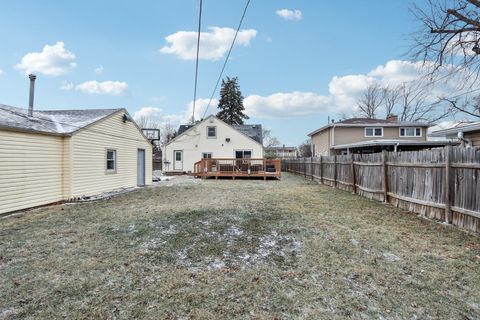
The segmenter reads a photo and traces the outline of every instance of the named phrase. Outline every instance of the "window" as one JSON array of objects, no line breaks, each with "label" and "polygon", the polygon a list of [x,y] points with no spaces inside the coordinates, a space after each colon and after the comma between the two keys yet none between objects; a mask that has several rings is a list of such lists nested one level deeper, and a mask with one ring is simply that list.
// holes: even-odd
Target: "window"
[{"label": "window", "polygon": [[206,152],[202,153],[202,158],[207,159],[211,159],[212,157],[212,153],[210,152]]},{"label": "window", "polygon": [[212,126],[208,126],[210,127],[207,127],[207,138],[216,138],[216,127]]},{"label": "window", "polygon": [[249,150],[238,150],[236,151],[235,152],[235,157],[236,159],[251,158],[252,152]]},{"label": "window", "polygon": [[369,127],[365,128],[365,137],[383,137],[383,128],[381,127]]},{"label": "window", "polygon": [[110,173],[116,172],[116,150],[108,149],[107,148],[106,155],[106,171]]},{"label": "window", "polygon": [[422,129],[419,127],[404,127],[400,128],[400,136],[403,137],[421,137],[422,135]]},{"label": "window", "polygon": [[176,151],[175,154],[175,160],[178,161],[182,161],[182,152],[178,151]]}]

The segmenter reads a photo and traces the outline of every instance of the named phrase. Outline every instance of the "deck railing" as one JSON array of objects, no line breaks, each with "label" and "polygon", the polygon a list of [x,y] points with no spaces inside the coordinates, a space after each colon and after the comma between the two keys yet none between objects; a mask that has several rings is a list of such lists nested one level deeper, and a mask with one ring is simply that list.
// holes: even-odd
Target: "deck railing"
[{"label": "deck railing", "polygon": [[204,158],[194,164],[194,176],[205,177],[211,176],[218,177],[239,177],[243,176],[248,177],[248,176],[255,177],[272,177],[279,178],[281,174],[281,161],[277,159],[249,158],[236,159],[232,158]]}]

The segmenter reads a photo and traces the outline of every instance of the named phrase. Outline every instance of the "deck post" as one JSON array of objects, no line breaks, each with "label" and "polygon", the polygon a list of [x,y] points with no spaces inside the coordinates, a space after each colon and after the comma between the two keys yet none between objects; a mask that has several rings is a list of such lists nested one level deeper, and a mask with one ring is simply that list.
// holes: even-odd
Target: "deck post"
[{"label": "deck post", "polygon": [[351,153],[351,171],[352,179],[351,177],[352,189],[352,193],[355,194],[356,194],[356,179],[355,172],[354,155],[355,154]]},{"label": "deck post", "polygon": [[386,150],[382,150],[382,162],[383,174],[383,178],[384,186],[383,184],[384,202],[387,203],[388,203],[388,179],[387,160],[387,152]]},{"label": "deck post", "polygon": [[444,194],[445,200],[444,198],[445,206],[445,222],[448,224],[452,224],[453,216],[451,208],[452,199],[451,198],[450,187],[450,183],[451,161],[451,148],[450,146],[446,146],[444,150],[445,154],[445,167]]}]

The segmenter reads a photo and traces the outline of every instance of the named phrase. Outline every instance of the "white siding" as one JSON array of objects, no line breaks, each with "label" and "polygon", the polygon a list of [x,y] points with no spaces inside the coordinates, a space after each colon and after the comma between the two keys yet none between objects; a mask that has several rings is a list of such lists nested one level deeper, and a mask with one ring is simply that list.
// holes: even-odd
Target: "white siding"
[{"label": "white siding", "polygon": [[[145,181],[147,185],[152,183],[152,146],[142,135],[133,123],[128,121],[124,123],[122,119],[124,112],[120,111],[102,121],[81,130],[72,136],[72,190],[71,195],[75,197],[92,195],[118,188],[137,186],[137,149],[145,149],[146,166],[145,171]],[[106,173],[106,149],[116,149],[117,165],[116,173]]]},{"label": "white siding", "polygon": [[[163,148],[163,158],[170,163],[164,165],[166,171],[174,171],[174,160],[173,156],[175,150],[183,150],[183,170],[177,170],[188,172],[194,170],[194,163],[200,160],[203,152],[211,152],[213,158],[235,158],[235,150],[252,150],[252,158],[263,158],[263,146],[259,143],[251,139],[222,121],[214,117],[211,117],[198,124],[193,128]],[[217,138],[207,138],[207,127],[214,126],[217,128]],[[229,143],[225,140],[229,138]]]},{"label": "white siding", "polygon": [[46,204],[63,200],[63,182],[64,176],[63,145],[69,138],[54,136],[6,131],[0,131],[0,213],[8,212]]}]

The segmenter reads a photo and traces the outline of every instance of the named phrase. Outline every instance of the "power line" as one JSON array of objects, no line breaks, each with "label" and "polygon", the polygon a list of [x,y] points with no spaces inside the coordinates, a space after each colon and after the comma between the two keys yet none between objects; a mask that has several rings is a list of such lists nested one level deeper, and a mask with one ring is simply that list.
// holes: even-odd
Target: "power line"
[{"label": "power line", "polygon": [[227,55],[220,73],[213,91],[209,100],[209,102],[207,106],[203,115],[203,119],[204,118],[212,101],[219,84],[221,78],[225,69],[226,65],[228,61],[237,37],[247,11],[249,5],[251,0],[247,0],[244,10],[237,28],[232,42]]},{"label": "power line", "polygon": [[195,122],[195,110],[196,102],[197,88],[198,72],[199,56],[199,52],[201,29],[202,8],[202,0],[200,0],[199,16],[198,25],[197,47],[196,56],[195,80],[194,87],[193,109],[192,120],[192,124],[196,123]]}]

